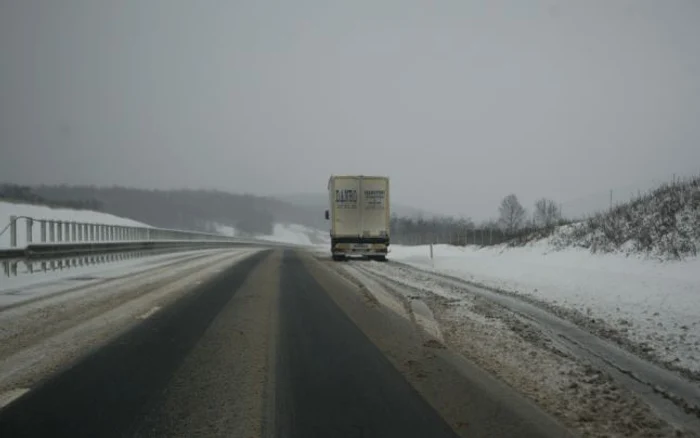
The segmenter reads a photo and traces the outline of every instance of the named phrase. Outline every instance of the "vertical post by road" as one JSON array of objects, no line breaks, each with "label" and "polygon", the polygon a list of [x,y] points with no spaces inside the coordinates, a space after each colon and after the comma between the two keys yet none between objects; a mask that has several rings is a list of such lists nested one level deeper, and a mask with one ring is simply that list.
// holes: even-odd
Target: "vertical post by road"
[{"label": "vertical post by road", "polygon": [[77,225],[79,225],[75,222],[72,222],[71,225],[71,237],[70,241],[74,242],[77,241]]},{"label": "vertical post by road", "polygon": [[63,233],[63,222],[59,221],[56,221],[56,228],[57,230],[56,241],[60,243],[61,242],[63,241],[63,237],[62,239]]},{"label": "vertical post by road", "polygon": [[30,245],[33,241],[33,219],[31,218],[26,218],[26,243]]},{"label": "vertical post by road", "polygon": [[13,248],[17,247],[17,228],[16,224],[17,220],[17,216],[11,214],[10,219],[10,246]]},{"label": "vertical post by road", "polygon": [[46,237],[47,239],[46,230],[46,220],[42,219],[41,221],[40,219],[40,235],[41,243],[46,243]]},{"label": "vertical post by road", "polygon": [[54,221],[50,220],[48,223],[49,229],[49,239],[51,243],[55,242],[55,225]]}]

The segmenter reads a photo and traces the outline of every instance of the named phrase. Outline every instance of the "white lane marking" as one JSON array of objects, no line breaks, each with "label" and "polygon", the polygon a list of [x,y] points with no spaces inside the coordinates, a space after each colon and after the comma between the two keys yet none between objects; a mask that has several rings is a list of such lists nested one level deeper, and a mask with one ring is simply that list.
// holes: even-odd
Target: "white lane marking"
[{"label": "white lane marking", "polygon": [[21,396],[28,392],[31,388],[16,388],[11,390],[10,390],[0,394],[0,409],[1,409],[8,405]]},{"label": "white lane marking", "polygon": [[148,318],[157,312],[162,307],[158,306],[155,306],[152,308],[147,312],[137,317],[140,319],[144,320]]}]

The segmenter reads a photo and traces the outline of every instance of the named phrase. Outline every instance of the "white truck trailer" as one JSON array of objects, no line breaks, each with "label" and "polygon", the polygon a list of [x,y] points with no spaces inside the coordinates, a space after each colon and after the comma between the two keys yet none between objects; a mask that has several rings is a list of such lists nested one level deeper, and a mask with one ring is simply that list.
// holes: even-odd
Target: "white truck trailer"
[{"label": "white truck trailer", "polygon": [[382,176],[361,176],[345,175],[343,176],[331,176],[328,185],[330,209],[326,211],[326,219],[330,221],[331,252],[334,260],[339,261],[353,255],[361,256],[386,262],[390,240],[390,211],[389,178]]}]

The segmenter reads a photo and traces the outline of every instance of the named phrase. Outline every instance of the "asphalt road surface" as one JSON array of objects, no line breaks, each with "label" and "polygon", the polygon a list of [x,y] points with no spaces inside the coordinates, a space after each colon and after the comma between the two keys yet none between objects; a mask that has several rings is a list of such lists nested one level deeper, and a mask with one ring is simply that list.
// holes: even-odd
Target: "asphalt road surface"
[{"label": "asphalt road surface", "polygon": [[240,261],[104,345],[50,376],[0,411],[0,437],[221,437],[366,437],[568,436],[559,424],[523,398],[433,340],[426,333],[368,299],[361,289],[338,275],[325,263],[304,252],[264,251]]}]

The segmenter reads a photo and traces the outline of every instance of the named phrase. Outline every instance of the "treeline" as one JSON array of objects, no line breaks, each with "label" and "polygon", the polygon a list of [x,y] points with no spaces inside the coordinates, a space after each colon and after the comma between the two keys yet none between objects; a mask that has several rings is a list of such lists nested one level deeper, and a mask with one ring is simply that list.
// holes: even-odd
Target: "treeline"
[{"label": "treeline", "polygon": [[507,242],[515,244],[521,244],[532,239],[544,237],[552,232],[555,226],[568,222],[561,217],[561,209],[554,201],[543,198],[536,201],[533,207],[533,212],[530,216],[520,203],[516,195],[510,194],[503,199],[498,209],[498,219],[490,220],[477,225],[470,219],[457,219],[450,217],[434,217],[429,219],[421,218],[392,217],[391,224],[392,243],[408,245],[418,245],[432,243],[458,245],[495,245]]},{"label": "treeline", "polygon": [[103,211],[103,203],[96,199],[48,199],[35,192],[31,186],[27,186],[14,184],[0,184],[0,200],[11,202],[18,202],[31,204],[48,206],[54,208],[66,208],[82,210]]}]

